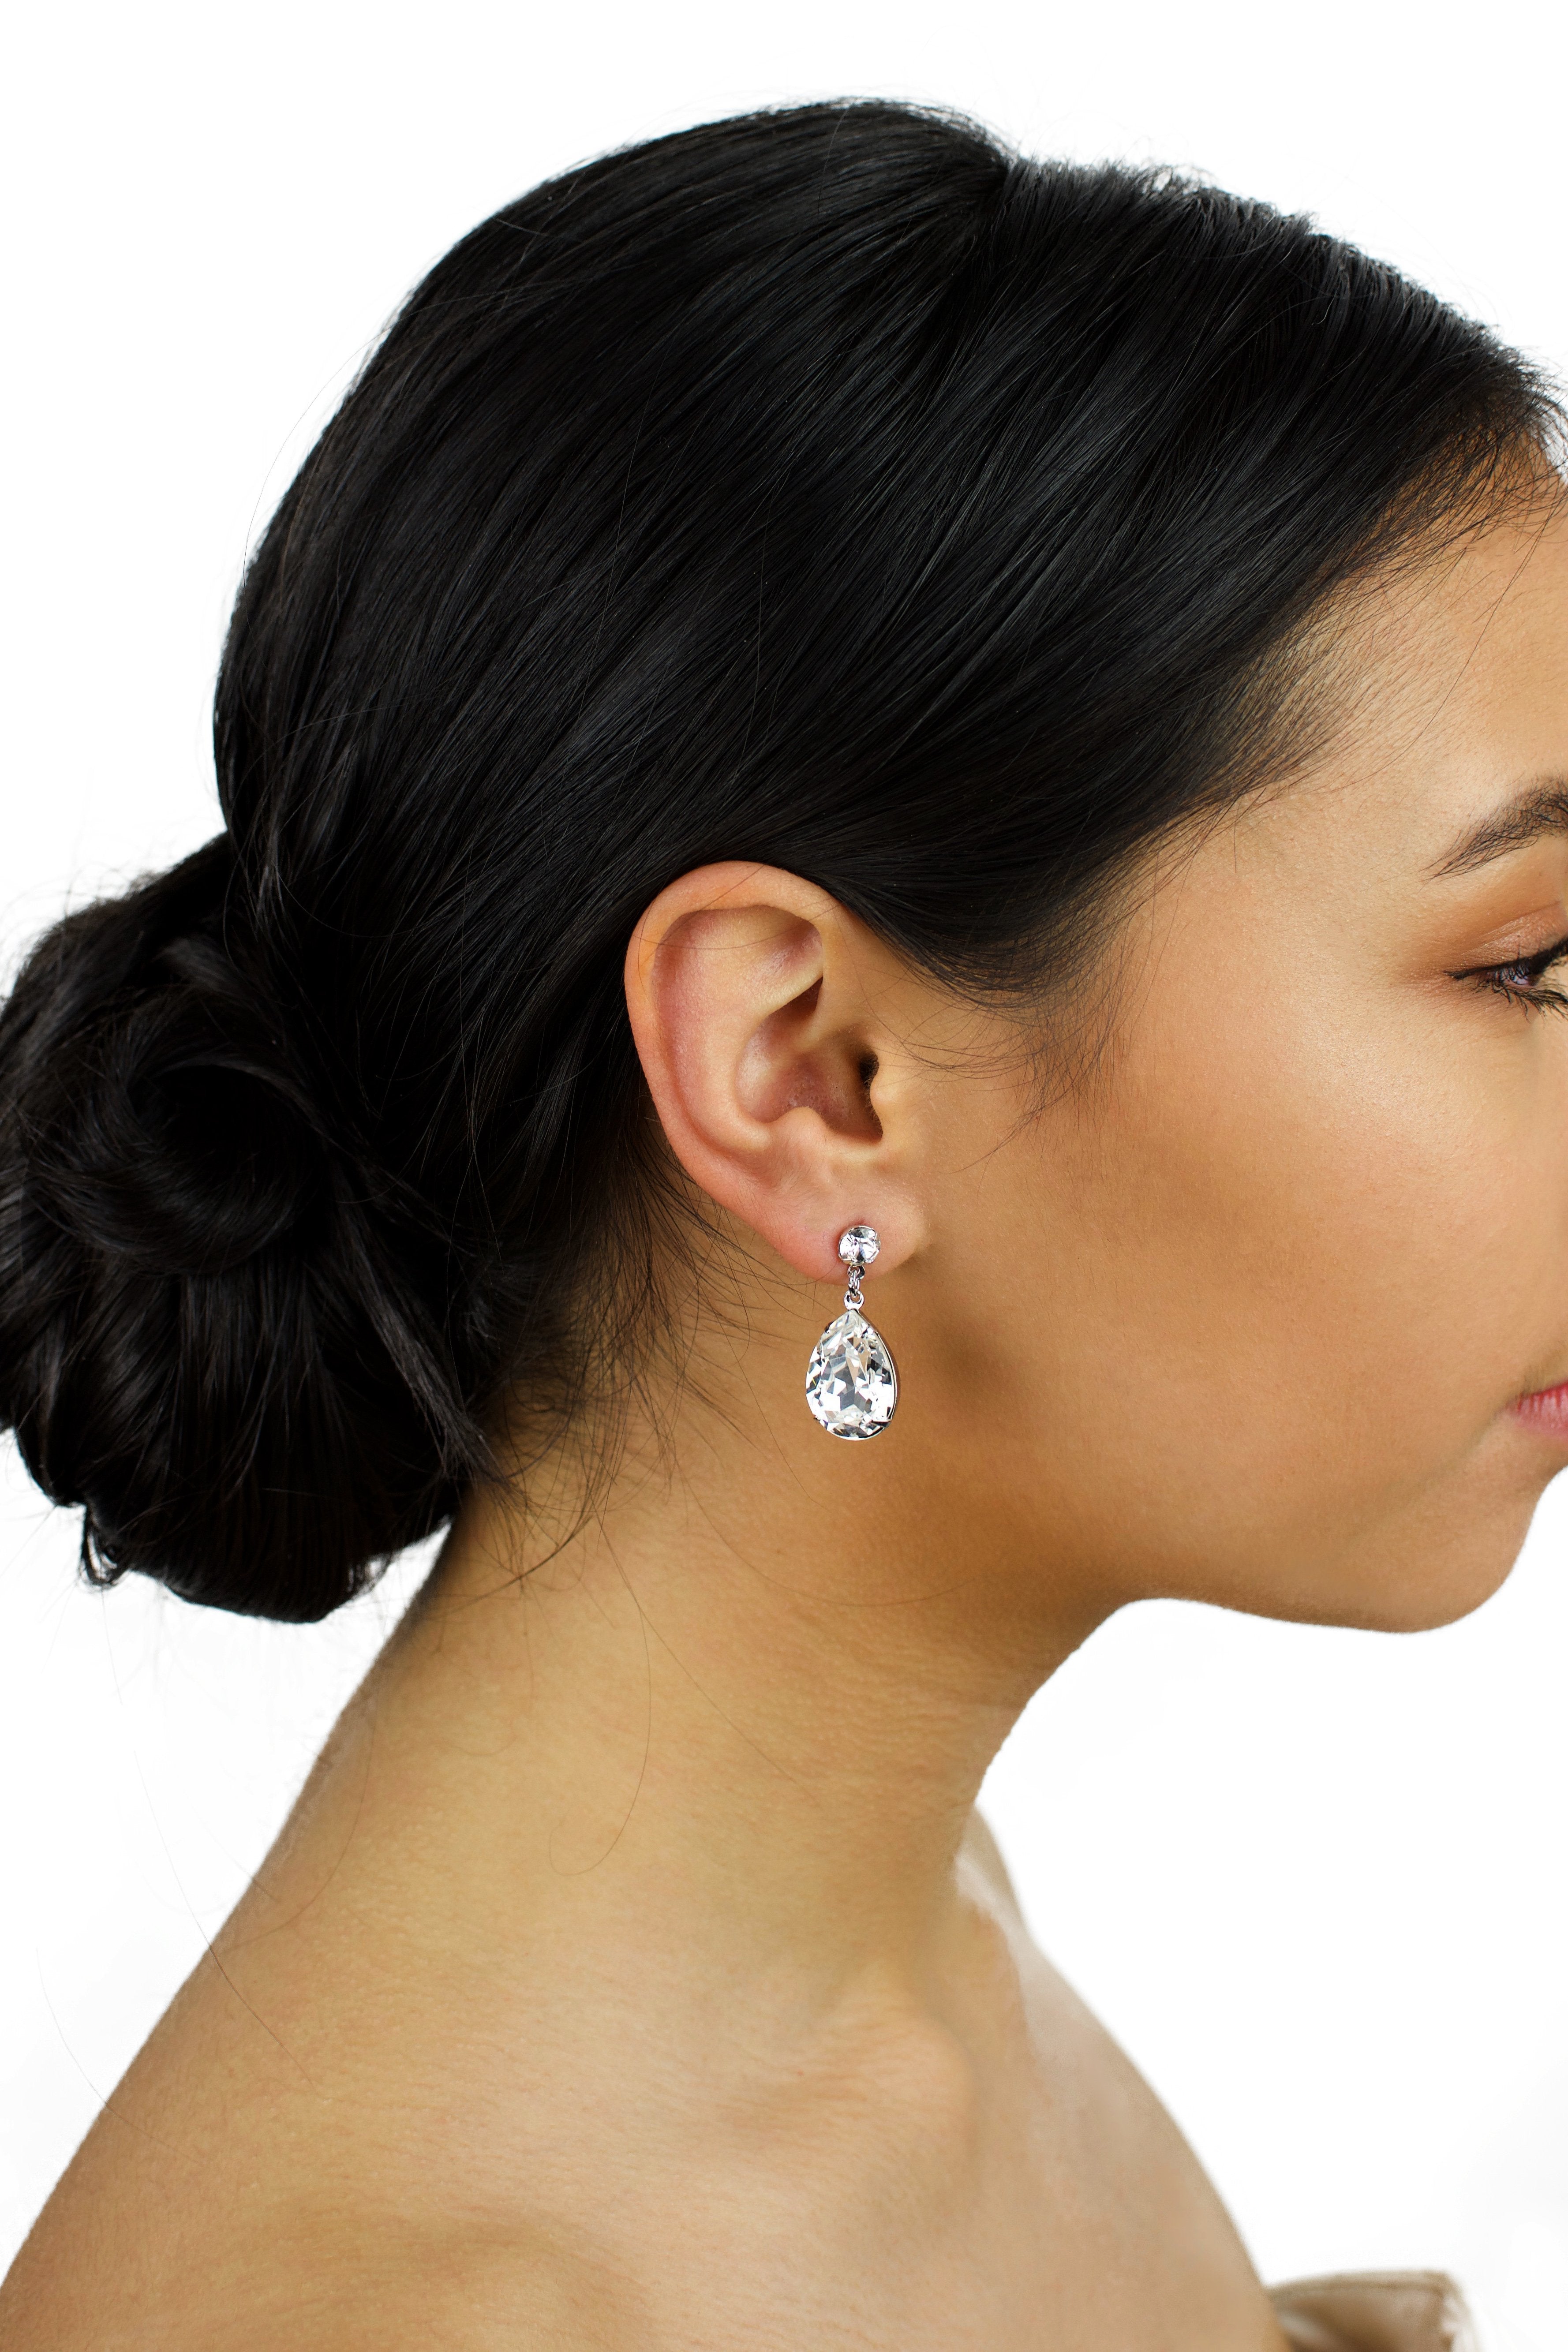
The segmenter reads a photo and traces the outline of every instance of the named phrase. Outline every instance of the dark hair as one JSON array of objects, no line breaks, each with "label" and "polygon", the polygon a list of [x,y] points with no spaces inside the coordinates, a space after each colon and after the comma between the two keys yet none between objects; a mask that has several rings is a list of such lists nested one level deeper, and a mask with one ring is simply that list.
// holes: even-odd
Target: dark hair
[{"label": "dark hair", "polygon": [[191,1599],[279,1618],[317,1619],[363,1585],[377,1562],[437,1527],[488,1461],[487,1422],[512,1384],[569,1413],[585,1391],[584,1241],[610,1258],[626,1329],[648,1300],[648,1114],[620,986],[626,940],[650,898],[697,863],[755,858],[809,876],[927,971],[979,989],[1042,989],[1085,939],[1095,899],[1139,845],[1279,762],[1292,644],[1325,596],[1427,525],[1482,512],[1553,413],[1539,380],[1483,330],[1310,224],[1164,173],[1020,160],[968,122],[887,103],[753,114],[615,153],[532,192],[467,236],[409,299],[280,505],[242,586],[217,688],[215,744],[226,833],[171,873],[65,919],[36,949],[0,1021],[0,1407],[41,1486],[83,1510],[88,1573],[145,1570]]}]

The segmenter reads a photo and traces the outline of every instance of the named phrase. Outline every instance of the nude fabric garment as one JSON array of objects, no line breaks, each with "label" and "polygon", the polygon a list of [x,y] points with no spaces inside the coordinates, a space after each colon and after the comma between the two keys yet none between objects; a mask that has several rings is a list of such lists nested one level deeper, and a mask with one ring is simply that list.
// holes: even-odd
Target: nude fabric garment
[{"label": "nude fabric garment", "polygon": [[1270,2294],[1286,2337],[1295,2352],[1476,2352],[1476,2338],[1461,2296],[1451,2280],[1437,2273],[1356,2274],[1297,2281],[1273,2288]]}]

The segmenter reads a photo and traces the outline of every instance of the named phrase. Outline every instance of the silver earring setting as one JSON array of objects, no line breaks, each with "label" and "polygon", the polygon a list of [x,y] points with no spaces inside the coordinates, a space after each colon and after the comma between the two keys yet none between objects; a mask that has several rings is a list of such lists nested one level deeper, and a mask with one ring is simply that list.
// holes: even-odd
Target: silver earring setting
[{"label": "silver earring setting", "polygon": [[862,1276],[879,1253],[879,1237],[870,1225],[854,1224],[844,1231],[837,1244],[838,1257],[850,1270],[843,1313],[827,1325],[813,1351],[806,1373],[806,1401],[814,1416],[828,1433],[848,1440],[870,1439],[889,1423],[898,1402],[898,1377],[892,1357],[879,1331],[862,1315]]}]

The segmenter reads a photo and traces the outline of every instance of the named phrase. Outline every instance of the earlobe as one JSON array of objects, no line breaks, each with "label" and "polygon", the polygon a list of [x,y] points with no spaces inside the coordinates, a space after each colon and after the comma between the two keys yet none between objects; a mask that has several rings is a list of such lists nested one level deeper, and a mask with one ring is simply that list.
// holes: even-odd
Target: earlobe
[{"label": "earlobe", "polygon": [[752,1228],[800,1272],[820,1281],[837,1273],[837,1234],[862,1217],[875,1222],[883,1235],[883,1264],[908,1254],[910,1217],[898,1205],[907,1189],[899,1139],[887,1136],[868,1082],[894,1045],[877,1005],[889,952],[826,891],[780,869],[732,864],[698,868],[671,886],[648,907],[626,950],[626,989],[632,1031],[666,1139],[689,1175],[721,1205]]}]

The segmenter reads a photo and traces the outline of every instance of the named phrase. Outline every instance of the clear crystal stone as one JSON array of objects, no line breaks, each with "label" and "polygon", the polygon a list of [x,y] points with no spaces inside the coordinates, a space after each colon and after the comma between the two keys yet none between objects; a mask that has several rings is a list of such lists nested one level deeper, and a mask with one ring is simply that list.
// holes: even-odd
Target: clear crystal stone
[{"label": "clear crystal stone", "polygon": [[880,1433],[892,1418],[898,1397],[897,1375],[891,1356],[879,1332],[858,1310],[848,1309],[827,1326],[812,1353],[806,1377],[806,1396],[810,1409],[822,1426],[831,1433],[847,1439],[866,1439]]},{"label": "clear crystal stone", "polygon": [[879,1238],[876,1229],[867,1224],[853,1224],[842,1234],[837,1244],[837,1253],[841,1261],[847,1265],[868,1265],[879,1255]]}]

